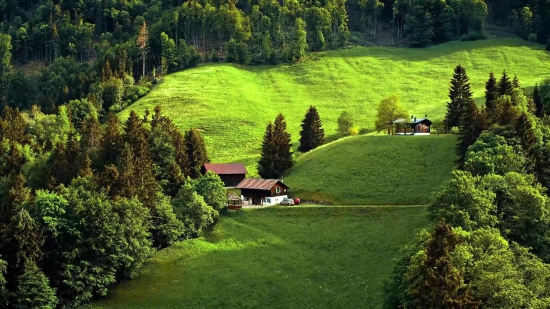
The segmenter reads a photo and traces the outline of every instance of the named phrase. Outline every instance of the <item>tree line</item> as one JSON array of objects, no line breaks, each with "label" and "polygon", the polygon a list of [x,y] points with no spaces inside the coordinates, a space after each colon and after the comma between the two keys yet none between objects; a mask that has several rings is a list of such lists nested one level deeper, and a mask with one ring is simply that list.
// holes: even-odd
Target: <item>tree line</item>
[{"label": "tree line", "polygon": [[226,192],[221,178],[210,172],[201,175],[201,165],[210,161],[201,135],[197,129],[191,129],[183,133],[156,107],[153,113],[147,112],[141,117],[132,111],[124,122],[112,114],[108,116],[104,127],[100,125],[93,105],[70,104],[61,106],[56,114],[45,114],[36,107],[24,112],[8,107],[3,110],[0,124],[0,307],[7,308],[76,308],[98,295],[105,295],[112,284],[130,278],[138,274],[145,261],[155,250],[169,246],[176,241],[200,236],[207,226],[213,224],[226,202]]},{"label": "tree line", "polygon": [[480,110],[472,100],[469,79],[464,68],[458,65],[451,82],[449,109],[446,119],[448,126],[460,126],[459,141],[457,146],[458,168],[453,172],[451,180],[428,208],[428,215],[435,228],[420,233],[415,241],[405,248],[394,269],[391,280],[387,283],[385,308],[546,308],[550,300],[550,215],[550,199],[547,192],[550,187],[550,149],[547,144],[550,139],[550,124],[547,110],[550,105],[550,82],[546,81],[531,94],[524,92],[517,78],[511,79],[505,71],[498,80],[492,72],[486,84],[485,103]]}]

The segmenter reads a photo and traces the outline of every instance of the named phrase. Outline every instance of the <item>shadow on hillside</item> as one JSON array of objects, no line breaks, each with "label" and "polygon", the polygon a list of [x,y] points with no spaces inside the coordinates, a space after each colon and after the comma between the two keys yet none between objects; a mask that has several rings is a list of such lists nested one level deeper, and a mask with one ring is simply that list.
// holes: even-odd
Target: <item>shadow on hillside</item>
[{"label": "shadow on hillside", "polygon": [[[512,38],[508,39],[491,39],[479,41],[454,41],[422,48],[399,48],[375,47],[371,47],[362,49],[354,48],[347,52],[344,49],[337,52],[331,52],[321,55],[328,58],[337,57],[347,58],[354,57],[363,57],[368,56],[378,58],[385,58],[394,61],[426,61],[464,51],[472,51],[476,49],[480,49],[500,47],[528,47],[532,50],[545,50],[544,45],[532,42],[525,41],[518,38]],[[406,49],[408,52],[402,52]]]}]

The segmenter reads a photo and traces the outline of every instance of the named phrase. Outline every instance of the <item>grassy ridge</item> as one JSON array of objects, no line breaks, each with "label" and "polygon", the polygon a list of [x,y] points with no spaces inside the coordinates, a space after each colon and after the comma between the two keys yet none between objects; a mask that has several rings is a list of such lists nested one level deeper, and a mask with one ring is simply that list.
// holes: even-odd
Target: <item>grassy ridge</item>
[{"label": "grassy ridge", "polygon": [[[404,104],[412,114],[422,116],[427,113],[431,119],[443,118],[448,92],[448,84],[455,66],[460,63],[465,66],[471,79],[474,95],[480,103],[484,94],[484,84],[490,71],[501,72],[504,68],[512,74],[517,74],[524,87],[531,87],[544,78],[550,78],[550,54],[539,45],[518,39],[503,39],[472,42],[452,42],[423,49],[356,47],[350,49],[330,51],[293,66],[243,66],[228,64],[210,64],[166,76],[164,82],[147,96],[130,107],[140,112],[158,105],[183,129],[194,127],[202,128],[211,158],[216,163],[242,162],[246,164],[250,172],[255,173],[263,133],[267,122],[272,121],[280,111],[286,116],[289,130],[296,145],[299,138],[300,123],[309,105],[317,105],[327,135],[334,135],[337,117],[342,110],[347,109],[355,115],[358,125],[366,132],[372,130],[376,107],[380,100],[392,93],[400,94]],[[127,109],[122,115],[129,114]]]},{"label": "grassy ridge", "polygon": [[382,301],[383,283],[388,277],[401,246],[407,243],[419,229],[427,226],[425,207],[391,208],[339,207],[299,207],[275,208],[242,211],[230,217],[223,217],[210,234],[202,238],[181,242],[170,248],[158,252],[151,260],[144,274],[137,278],[116,287],[109,297],[90,306],[91,309],[123,308],[127,309],[214,308],[379,308]]},{"label": "grassy ridge", "polygon": [[295,166],[283,180],[291,187],[292,194],[303,199],[313,199],[329,201],[335,204],[374,204],[413,205],[430,203],[441,186],[449,180],[454,167],[456,135],[432,135],[430,136],[361,136],[346,138],[324,146],[300,156]]}]

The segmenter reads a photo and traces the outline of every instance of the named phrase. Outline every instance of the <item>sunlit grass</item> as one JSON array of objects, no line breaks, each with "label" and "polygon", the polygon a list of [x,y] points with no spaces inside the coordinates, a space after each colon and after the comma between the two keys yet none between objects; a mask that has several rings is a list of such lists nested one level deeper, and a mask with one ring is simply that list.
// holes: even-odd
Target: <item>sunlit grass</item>
[{"label": "sunlit grass", "polygon": [[379,308],[381,303],[383,282],[388,278],[400,248],[410,240],[416,232],[428,225],[424,207],[389,208],[343,207],[304,207],[294,206],[242,211],[229,217],[223,217],[211,233],[205,237],[181,242],[170,248],[158,252],[151,260],[142,276],[115,287],[107,298],[92,305],[92,309],[122,308],[126,309],[209,308]]},{"label": "sunlit grass", "polygon": [[455,135],[409,136],[371,136],[367,135],[347,138],[326,145],[298,157],[295,167],[284,178],[284,182],[290,186],[292,195],[304,199],[313,199],[331,202],[335,204],[354,204],[413,205],[430,203],[441,186],[450,179],[456,158],[454,151],[457,140]]},{"label": "sunlit grass", "polygon": [[299,138],[300,123],[309,105],[317,105],[327,135],[335,135],[337,116],[345,109],[353,113],[363,132],[374,129],[375,109],[380,100],[393,93],[400,95],[404,104],[411,114],[422,116],[426,114],[432,119],[441,119],[444,115],[449,83],[454,68],[458,63],[465,67],[471,79],[473,93],[479,103],[483,101],[484,85],[490,71],[500,74],[505,68],[512,76],[516,74],[524,87],[533,87],[537,82],[550,77],[550,53],[543,50],[543,46],[517,39],[501,39],[472,42],[452,42],[422,49],[363,47],[324,52],[296,65],[264,66],[245,66],[221,63],[202,65],[196,68],[168,75],[160,86],[121,114],[127,115],[130,109],[135,109],[141,113],[147,108],[151,111],[157,104],[162,107],[165,114],[172,118],[181,129],[196,127],[202,129],[210,156],[214,163],[245,163],[252,174],[256,173],[256,163],[259,156],[262,137],[267,122],[272,121],[280,111],[284,114],[295,146]]}]

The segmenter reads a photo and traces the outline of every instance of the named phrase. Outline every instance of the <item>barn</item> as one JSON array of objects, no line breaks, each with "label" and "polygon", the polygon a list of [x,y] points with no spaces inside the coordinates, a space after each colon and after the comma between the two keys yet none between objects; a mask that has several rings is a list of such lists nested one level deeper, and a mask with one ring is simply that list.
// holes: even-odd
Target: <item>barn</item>
[{"label": "barn", "polygon": [[396,128],[396,135],[430,135],[430,130],[432,123],[428,118],[419,118],[412,116],[410,120],[403,119],[399,119],[393,122]]},{"label": "barn", "polygon": [[282,200],[288,196],[289,187],[281,181],[277,179],[267,179],[249,178],[241,181],[236,188],[241,190],[242,199],[248,202],[249,205],[258,205],[267,206],[279,204]]},{"label": "barn", "polygon": [[209,163],[203,165],[201,169],[203,174],[209,171],[216,173],[221,179],[224,183],[224,188],[235,188],[241,181],[245,179],[247,172],[246,167],[242,164],[207,164]]}]

